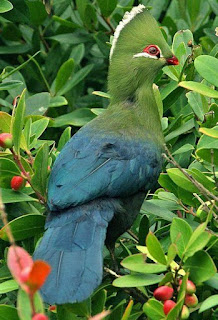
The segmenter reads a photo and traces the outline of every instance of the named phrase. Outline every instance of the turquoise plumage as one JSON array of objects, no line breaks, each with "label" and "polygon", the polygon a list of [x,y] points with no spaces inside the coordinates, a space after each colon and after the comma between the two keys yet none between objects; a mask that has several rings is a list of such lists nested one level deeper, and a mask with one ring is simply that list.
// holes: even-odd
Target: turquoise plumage
[{"label": "turquoise plumage", "polygon": [[46,283],[42,289],[42,294],[45,301],[51,304],[58,304],[80,302],[87,298],[100,283],[102,278],[103,261],[102,252],[104,243],[112,248],[117,238],[131,226],[140,209],[146,193],[156,182],[161,169],[161,156],[163,141],[159,114],[153,92],[152,85],[154,79],[159,70],[166,64],[177,64],[178,60],[173,56],[158,27],[156,22],[144,7],[140,5],[132,10],[121,23],[116,31],[112,50],[109,74],[109,90],[111,97],[111,102],[108,109],[77,132],[65,146],[55,161],[50,177],[48,189],[48,205],[50,212],[47,219],[45,234],[34,255],[35,259],[45,259],[52,267],[52,271]]}]

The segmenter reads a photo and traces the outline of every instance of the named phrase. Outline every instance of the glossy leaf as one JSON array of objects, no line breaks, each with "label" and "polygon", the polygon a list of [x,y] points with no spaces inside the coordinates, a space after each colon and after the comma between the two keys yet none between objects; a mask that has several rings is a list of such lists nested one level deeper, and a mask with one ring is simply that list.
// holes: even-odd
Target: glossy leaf
[{"label": "glossy leaf", "polygon": [[197,92],[208,97],[213,98],[218,98],[218,92],[205,85],[204,84],[192,81],[182,81],[184,82],[180,82],[179,85],[180,86],[186,89]]},{"label": "glossy leaf", "polygon": [[[27,214],[22,216],[21,216],[9,222],[8,225],[10,228],[16,241],[18,241],[33,237],[34,236],[43,232],[44,231],[45,217],[39,214]],[[10,241],[8,240],[7,231],[7,227],[4,226],[0,231],[0,238],[5,241]]]},{"label": "glossy leaf", "polygon": [[23,125],[24,121],[25,109],[25,90],[24,90],[21,95],[17,106],[15,111],[15,115],[13,119],[12,132],[13,140],[14,144],[14,148],[17,154],[20,154],[21,132],[22,134]]},{"label": "glossy leaf", "polygon": [[151,298],[153,299],[149,299],[145,304],[144,303],[143,310],[146,314],[151,320],[160,320],[165,318],[165,315],[163,311],[163,306],[161,302],[157,301],[158,300]]},{"label": "glossy leaf", "polygon": [[141,273],[137,274],[126,275],[118,278],[113,281],[113,285],[117,287],[135,287],[146,286],[154,284],[159,283],[163,277],[162,275],[146,274],[139,274]]},{"label": "glossy leaf", "polygon": [[0,320],[20,320],[18,316],[17,309],[11,306],[2,304],[1,306],[0,304]]},{"label": "glossy leaf", "polygon": [[154,234],[150,232],[147,236],[146,239],[146,245],[150,254],[161,264],[166,265],[167,263],[164,252],[162,248],[160,243],[157,238]]},{"label": "glossy leaf", "polygon": [[31,180],[31,181],[35,189],[36,190],[44,196],[46,196],[47,183],[48,167],[48,162],[49,148],[47,143],[43,143],[45,144],[38,150],[34,163],[34,167],[33,165],[35,171],[34,175]]},{"label": "glossy leaf", "polygon": [[166,270],[166,267],[161,264],[159,264],[147,263],[145,260],[145,256],[142,254],[134,254],[136,255],[132,255],[124,259],[121,263],[121,265],[125,268],[129,269],[129,270],[138,272],[143,273],[158,273],[162,272]]},{"label": "glossy leaf", "polygon": [[57,76],[55,80],[55,91],[57,95],[58,93],[58,92],[67,82],[71,76],[74,69],[74,60],[72,59],[68,59],[70,60],[65,61],[60,68],[58,72]]},{"label": "glossy leaf", "polygon": [[[197,285],[209,279],[216,274],[216,268],[214,263],[212,259],[208,253],[204,251],[198,251],[191,257],[187,259],[184,265],[184,269],[190,271],[190,279]],[[200,265],[199,267],[199,263],[200,261]]]},{"label": "glossy leaf", "polygon": [[182,257],[186,247],[192,234],[192,230],[188,223],[184,220],[179,218],[174,218],[172,224],[171,223],[170,233],[171,241],[176,244],[178,250],[178,254],[180,258]]},{"label": "glossy leaf", "polygon": [[214,57],[206,55],[202,55],[198,57],[197,57],[194,62],[195,67],[199,74],[209,82],[215,86],[218,87],[218,80],[217,76],[218,72],[218,59],[217,59]]},{"label": "glossy leaf", "polygon": [[205,300],[203,302],[201,305],[200,310],[199,308],[199,313],[201,313],[205,311],[218,305],[218,293],[217,295],[213,295],[209,297]]}]

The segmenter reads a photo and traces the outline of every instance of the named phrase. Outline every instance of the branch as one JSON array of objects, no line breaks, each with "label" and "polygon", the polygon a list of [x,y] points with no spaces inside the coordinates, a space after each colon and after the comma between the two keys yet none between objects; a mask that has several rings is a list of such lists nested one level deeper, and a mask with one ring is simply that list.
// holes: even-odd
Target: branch
[{"label": "branch", "polygon": [[[192,182],[192,184],[196,186],[199,191],[210,201],[211,201],[210,197],[211,198],[217,202],[218,202],[218,197],[217,197],[208,190],[200,183],[184,170],[175,160],[171,154],[169,150],[165,144],[165,149],[168,155],[168,156],[165,154],[163,154],[163,157],[166,159],[176,167],[185,175],[188,180]],[[214,207],[218,210],[218,208],[214,203]]]}]

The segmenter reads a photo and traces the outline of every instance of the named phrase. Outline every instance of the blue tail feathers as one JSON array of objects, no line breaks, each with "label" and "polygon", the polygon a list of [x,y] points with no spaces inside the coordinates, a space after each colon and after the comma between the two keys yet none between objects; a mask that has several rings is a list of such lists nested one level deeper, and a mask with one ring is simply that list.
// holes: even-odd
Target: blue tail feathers
[{"label": "blue tail feathers", "polygon": [[113,201],[102,199],[98,199],[83,205],[68,209],[59,213],[50,213],[46,226],[47,229],[42,240],[36,250],[34,256],[34,260],[41,259],[47,262],[51,265],[52,269],[51,273],[48,278],[41,291],[42,296],[45,302],[52,304],[56,304],[73,303],[82,301],[89,297],[95,288],[102,282],[103,262],[102,252],[106,234],[106,230],[109,222],[112,218],[115,210]]}]

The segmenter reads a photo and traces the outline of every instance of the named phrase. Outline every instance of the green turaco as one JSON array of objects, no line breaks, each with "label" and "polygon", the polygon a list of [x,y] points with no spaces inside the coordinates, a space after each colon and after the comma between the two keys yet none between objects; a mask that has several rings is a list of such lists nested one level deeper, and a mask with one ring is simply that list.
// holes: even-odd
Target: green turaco
[{"label": "green turaco", "polygon": [[102,252],[104,244],[112,249],[117,238],[131,226],[140,209],[146,193],[156,182],[161,169],[161,155],[164,142],[159,115],[152,88],[153,82],[161,68],[167,65],[178,65],[178,59],[173,55],[160,30],[157,23],[144,6],[140,5],[127,12],[116,29],[110,55],[110,63],[108,81],[108,87],[111,99],[108,109],[77,132],[65,146],[55,161],[50,177],[48,189],[48,201],[49,213],[47,219],[45,234],[34,255],[35,259],[43,259],[51,265],[52,271],[42,289],[42,295],[45,301],[51,304],[59,304],[79,302],[89,297],[102,280],[103,264]]}]

